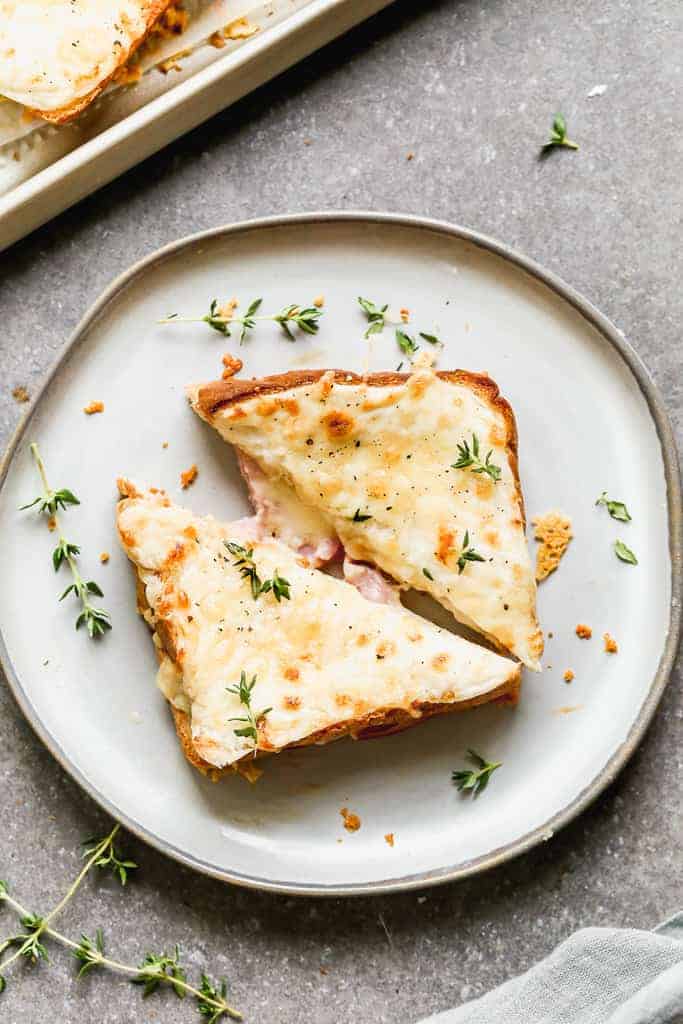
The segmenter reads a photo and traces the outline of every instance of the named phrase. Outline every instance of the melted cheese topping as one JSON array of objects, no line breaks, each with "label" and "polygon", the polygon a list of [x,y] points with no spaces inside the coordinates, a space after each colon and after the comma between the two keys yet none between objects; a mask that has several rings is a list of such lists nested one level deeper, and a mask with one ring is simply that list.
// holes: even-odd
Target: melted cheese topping
[{"label": "melted cheese topping", "polygon": [[86,96],[111,76],[127,58],[132,47],[146,32],[165,4],[153,0],[12,0],[0,0],[0,94],[36,110],[47,112],[61,109]]},{"label": "melted cheese topping", "polygon": [[254,752],[253,740],[235,734],[245,709],[227,687],[238,683],[242,670],[257,680],[251,699],[253,711],[272,708],[259,723],[257,749],[273,752],[346,722],[400,707],[419,718],[421,702],[454,703],[482,696],[519,677],[519,665],[426,622],[400,606],[370,603],[350,584],[307,567],[286,545],[271,539],[249,541],[260,577],[268,580],[277,571],[290,582],[291,598],[278,603],[271,592],[255,600],[223,542],[244,539],[244,524],[222,524],[169,504],[165,496],[149,494],[121,501],[117,524],[124,549],[137,567],[149,607],[148,619],[175,660],[176,671],[164,658],[158,680],[167,698],[175,703],[185,697],[189,709],[193,742],[198,754],[215,767],[227,766]]},{"label": "melted cheese topping", "polygon": [[[428,592],[462,622],[480,631],[535,669],[544,645],[535,612],[536,587],[525,538],[521,500],[508,452],[508,430],[503,411],[466,384],[443,380],[429,370],[420,370],[404,384],[381,386],[333,381],[333,374],[325,374],[319,381],[269,395],[257,396],[223,407],[208,419],[224,438],[248,453],[269,477],[292,488],[303,505],[317,510],[339,537],[351,559],[372,562],[404,586]],[[496,483],[487,475],[453,467],[461,442],[472,444],[472,435],[477,434],[482,458],[491,450],[491,462],[501,468],[501,479]],[[467,530],[469,542],[485,561],[467,561],[461,572],[458,563]],[[356,512],[370,519],[354,522]]]}]

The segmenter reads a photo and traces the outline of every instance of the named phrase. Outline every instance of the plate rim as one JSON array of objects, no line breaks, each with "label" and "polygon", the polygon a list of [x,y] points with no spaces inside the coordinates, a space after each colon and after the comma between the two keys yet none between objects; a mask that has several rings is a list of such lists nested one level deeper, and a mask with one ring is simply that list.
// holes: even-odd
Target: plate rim
[{"label": "plate rim", "polygon": [[547,821],[517,839],[487,853],[458,864],[371,882],[331,884],[285,882],[249,875],[216,866],[175,846],[118,808],[77,768],[39,717],[12,664],[0,623],[0,663],[17,704],[39,739],[67,773],[107,814],[144,842],[182,864],[211,877],[246,888],[289,895],[338,897],[407,891],[445,883],[482,873],[518,856],[551,837],[580,815],[614,780],[640,744],[662,698],[676,655],[680,636],[683,588],[683,501],[677,447],[671,422],[663,399],[639,355],[613,323],[580,293],[539,263],[490,236],[447,221],[415,215],[369,211],[327,210],[293,214],[264,216],[226,224],[190,234],[158,248],[115,277],[83,315],[52,364],[10,438],[0,463],[0,490],[42,398],[61,367],[84,338],[104,308],[142,274],[185,249],[221,236],[302,225],[345,223],[390,226],[430,232],[473,245],[508,262],[540,282],[575,309],[616,350],[633,375],[647,403],[660,442],[666,482],[671,570],[671,604],[667,636],[660,660],[646,696],[624,740],[587,786]]}]

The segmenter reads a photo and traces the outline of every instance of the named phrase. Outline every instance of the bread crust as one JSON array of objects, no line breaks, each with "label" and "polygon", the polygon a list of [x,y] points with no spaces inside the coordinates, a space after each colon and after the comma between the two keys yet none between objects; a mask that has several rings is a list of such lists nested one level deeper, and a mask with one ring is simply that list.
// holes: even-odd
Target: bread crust
[{"label": "bread crust", "polygon": [[[466,710],[484,703],[494,703],[514,706],[518,703],[521,685],[521,665],[513,676],[494,690],[463,701],[431,703],[427,702],[415,702],[411,711],[401,708],[381,709],[364,716],[332,726],[314,733],[302,740],[270,752],[259,753],[258,758],[284,750],[316,745],[322,745],[350,736],[355,739],[364,740],[379,738],[403,731],[419,723],[426,718],[450,712]],[[175,726],[183,753],[189,763],[213,781],[217,781],[227,774],[238,773],[250,776],[249,768],[255,760],[250,754],[235,764],[219,769],[201,758],[193,744],[189,714],[169,702]]]},{"label": "bread crust", "polygon": [[[316,383],[326,374],[333,374],[334,385],[352,385],[365,384],[371,387],[404,385],[412,375],[406,373],[384,372],[361,375],[337,369],[292,371],[262,378],[218,380],[198,386],[192,400],[196,411],[209,422],[218,411],[240,401]],[[507,453],[523,524],[526,528],[526,519],[524,501],[519,474],[518,447],[518,435],[515,417],[511,405],[500,393],[498,385],[488,375],[458,369],[451,371],[436,371],[437,377],[450,383],[467,387],[474,392],[489,406],[502,415],[505,424]]]},{"label": "bread crust", "polygon": [[121,53],[120,58],[112,72],[101,80],[93,89],[64,106],[49,110],[27,107],[27,112],[32,115],[37,116],[53,124],[59,125],[67,123],[72,120],[97,98],[119,70],[146,39],[154,24],[166,10],[176,0],[151,0],[147,13],[145,28],[131,43],[125,54]]}]

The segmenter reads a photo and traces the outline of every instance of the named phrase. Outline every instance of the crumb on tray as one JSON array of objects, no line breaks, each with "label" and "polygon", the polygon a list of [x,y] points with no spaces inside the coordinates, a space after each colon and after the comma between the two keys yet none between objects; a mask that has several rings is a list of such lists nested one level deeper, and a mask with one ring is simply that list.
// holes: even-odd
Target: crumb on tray
[{"label": "crumb on tray", "polygon": [[575,672],[571,669],[567,669],[564,673],[563,678],[566,683],[571,683],[575,677]]},{"label": "crumb on tray", "polygon": [[605,652],[609,653],[614,654],[618,653],[618,645],[616,641],[609,633],[604,633],[604,646]]},{"label": "crumb on tray", "polygon": [[243,364],[242,360],[229,353],[225,353],[222,357],[223,368],[222,379],[226,380],[232,377],[241,371]]},{"label": "crumb on tray", "polygon": [[106,551],[104,551],[100,554],[99,559],[102,564],[104,564],[108,563],[110,559],[110,554]]},{"label": "crumb on tray", "polygon": [[321,309],[324,305],[324,296],[321,294],[314,298],[313,303],[315,307]]},{"label": "crumb on tray", "polygon": [[391,832],[384,835],[384,840],[390,847],[394,847],[394,834],[395,833]]},{"label": "crumb on tray", "polygon": [[26,387],[22,385],[13,388],[12,395],[16,402],[21,404],[29,401],[29,393]]},{"label": "crumb on tray", "polygon": [[585,624],[579,624],[577,625],[575,630],[576,636],[582,639],[590,639],[592,636],[592,628]]}]

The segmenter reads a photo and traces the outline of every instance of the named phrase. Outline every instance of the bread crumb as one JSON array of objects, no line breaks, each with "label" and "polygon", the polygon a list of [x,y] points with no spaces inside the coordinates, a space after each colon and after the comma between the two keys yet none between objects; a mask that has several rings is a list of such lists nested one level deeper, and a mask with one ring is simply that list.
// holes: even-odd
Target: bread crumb
[{"label": "bread crumb", "polygon": [[162,447],[163,449],[167,449],[169,445],[169,443],[168,441],[164,441],[163,443],[162,441]]},{"label": "bread crumb", "polygon": [[186,489],[194,483],[198,475],[199,470],[195,463],[188,470],[181,472],[180,481],[182,489]]},{"label": "bread crumb", "polygon": [[57,522],[56,517],[53,515],[48,518],[47,523],[48,530],[52,532],[57,529]]},{"label": "bread crumb", "polygon": [[312,144],[312,140],[309,138],[304,138],[303,140],[303,144],[306,146],[310,146]]},{"label": "bread crumb", "polygon": [[227,380],[229,379],[239,372],[243,367],[243,362],[238,358],[229,353],[225,353],[222,358],[224,369],[222,373],[222,379]]},{"label": "bread crumb", "polygon": [[184,58],[190,56],[192,51],[189,49],[184,49],[179,51],[157,65],[158,70],[167,75],[170,71],[182,72],[182,67],[179,61]]},{"label": "bread crumb", "polygon": [[243,39],[249,38],[259,31],[259,27],[249,22],[248,17],[241,17],[232,22],[224,28],[223,32],[225,37],[232,40]]},{"label": "bread crumb", "polygon": [[571,520],[560,512],[552,511],[532,519],[535,539],[541,543],[537,553],[536,580],[540,582],[556,570],[573,536]]},{"label": "bread crumb", "polygon": [[385,842],[391,847],[394,847],[394,833],[387,833],[384,837]]},{"label": "bread crumb", "polygon": [[210,36],[208,41],[210,45],[218,49],[222,49],[226,46],[226,42],[224,37],[220,31],[216,31]]},{"label": "bread crumb", "polygon": [[99,559],[102,564],[107,564],[110,559],[110,554],[106,551],[104,551],[100,554]]},{"label": "bread crumb", "polygon": [[315,307],[321,309],[324,305],[324,296],[321,294],[314,298],[313,303]]},{"label": "bread crumb", "polygon": [[402,322],[406,323],[409,322],[410,314],[410,309],[403,307],[399,310],[399,314]]},{"label": "bread crumb", "polygon": [[582,639],[590,639],[592,636],[592,628],[585,624],[578,624],[576,627],[575,632],[577,636]]},{"label": "bread crumb", "polygon": [[217,307],[216,311],[218,315],[227,319],[232,319],[239,304],[238,300],[234,297],[225,303]]},{"label": "bread crumb", "polygon": [[88,405],[83,408],[83,412],[87,415],[91,415],[103,412],[105,407],[103,401],[91,401]]},{"label": "bread crumb", "polygon": [[562,706],[554,710],[553,714],[560,714],[564,715],[569,714],[582,709],[584,705],[576,705],[574,706]]},{"label": "bread crumb", "polygon": [[563,678],[566,683],[570,683],[574,680],[575,676],[573,670],[567,669],[564,674]]},{"label": "bread crumb", "polygon": [[413,160],[415,155],[413,151],[409,151],[406,155],[406,159],[407,161],[411,161]]},{"label": "bread crumb", "polygon": [[21,404],[28,402],[30,397],[28,391],[26,387],[22,385],[23,386],[18,386],[13,389],[12,395],[15,401]]},{"label": "bread crumb", "polygon": [[605,652],[609,653],[614,654],[618,653],[618,645],[615,639],[611,637],[610,633],[604,633],[604,646]]},{"label": "bread crumb", "polygon": [[339,811],[344,821],[344,828],[350,832],[356,832],[361,826],[361,820],[359,816],[349,811],[348,807],[344,807]]}]

